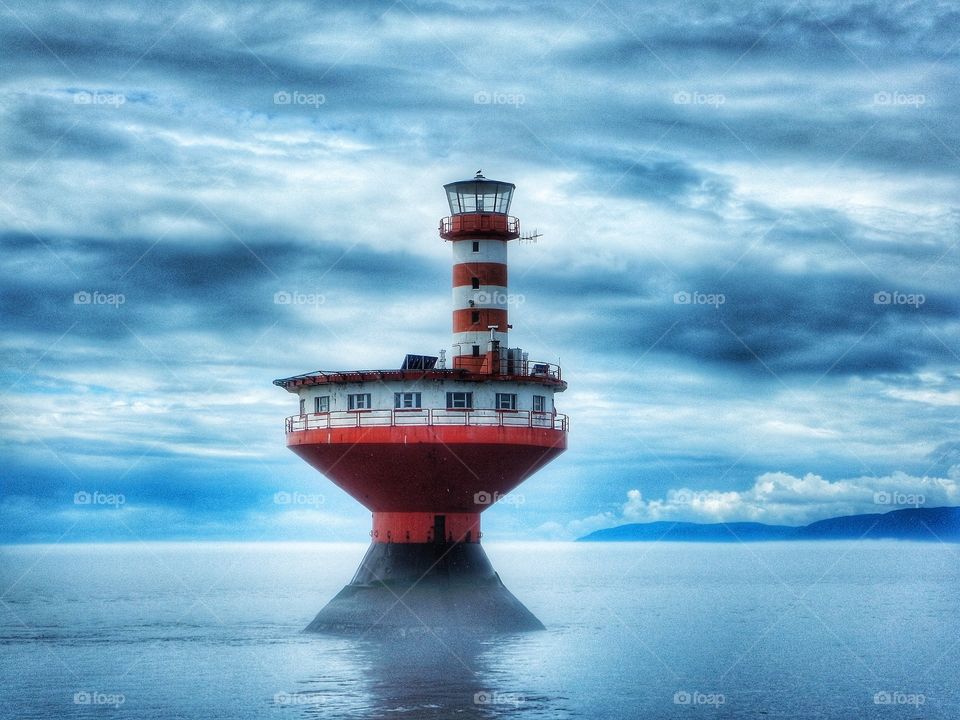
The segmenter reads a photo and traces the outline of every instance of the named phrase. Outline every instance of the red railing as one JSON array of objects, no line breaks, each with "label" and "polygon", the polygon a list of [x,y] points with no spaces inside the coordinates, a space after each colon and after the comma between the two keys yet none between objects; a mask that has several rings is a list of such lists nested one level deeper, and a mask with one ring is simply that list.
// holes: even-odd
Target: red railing
[{"label": "red railing", "polygon": [[568,431],[569,419],[567,415],[544,412],[522,411],[507,411],[488,409],[413,409],[409,410],[374,410],[340,411],[297,415],[286,418],[286,433],[300,432],[308,430],[376,426],[472,426],[529,427]]},{"label": "red railing", "polygon": [[439,230],[441,237],[448,239],[452,236],[468,234],[480,234],[485,232],[504,233],[514,237],[519,237],[520,227],[518,218],[496,213],[467,213],[447,217],[440,219]]}]

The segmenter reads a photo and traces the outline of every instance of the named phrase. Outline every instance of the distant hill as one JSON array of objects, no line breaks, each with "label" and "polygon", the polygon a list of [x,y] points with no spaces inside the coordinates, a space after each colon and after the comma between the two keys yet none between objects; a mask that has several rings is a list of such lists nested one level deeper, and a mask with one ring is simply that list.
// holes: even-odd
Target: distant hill
[{"label": "distant hill", "polygon": [[707,524],[664,521],[624,525],[596,531],[578,539],[578,541],[668,541],[723,542],[793,540],[884,539],[960,542],[960,507],[942,507],[938,508],[912,508],[896,510],[881,514],[869,514],[835,517],[799,527],[746,522]]}]

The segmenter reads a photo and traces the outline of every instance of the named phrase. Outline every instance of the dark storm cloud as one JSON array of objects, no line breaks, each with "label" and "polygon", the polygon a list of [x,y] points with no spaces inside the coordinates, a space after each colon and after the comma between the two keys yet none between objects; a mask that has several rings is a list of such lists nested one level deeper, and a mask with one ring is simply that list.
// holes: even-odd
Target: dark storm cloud
[{"label": "dark storm cloud", "polygon": [[80,125],[59,112],[61,103],[47,99],[25,98],[10,113],[6,122],[20,129],[18,133],[5,137],[2,146],[6,157],[31,161],[47,153],[59,158],[88,158],[93,157],[104,160],[110,160],[130,150],[132,145],[127,138],[94,125],[86,124]]},{"label": "dark storm cloud", "polygon": [[[20,79],[41,78],[67,69],[75,84],[69,90],[105,90],[96,79],[108,79],[136,93],[141,81],[158,87],[159,96],[190,89],[205,96],[219,96],[229,108],[289,114],[302,108],[275,105],[273,94],[284,90],[323,93],[329,103],[339,102],[339,113],[358,116],[371,109],[415,109],[430,101],[436,108],[442,101],[435,84],[422,81],[428,73],[426,65],[417,71],[376,63],[355,63],[343,58],[342,50],[322,44],[312,53],[304,52],[283,33],[275,43],[262,32],[265,27],[286,25],[297,17],[248,18],[226,31],[217,21],[222,16],[204,6],[183,5],[163,13],[164,20],[144,14],[142,28],[132,27],[128,16],[104,22],[81,12],[63,17],[50,13],[44,16],[37,31],[11,22],[0,33],[0,58]],[[336,35],[349,29],[333,25],[317,10],[301,8],[302,31],[328,32],[339,42],[344,41]],[[152,37],[156,43],[146,54],[139,32]],[[350,23],[360,23],[362,16],[351,16]]]},{"label": "dark storm cloud", "polygon": [[[897,87],[904,80],[885,77],[875,57],[900,64],[927,85],[937,77],[914,70],[915,43],[945,37],[939,29],[958,24],[957,12],[941,9],[919,19],[905,7],[885,12],[862,3],[846,8],[777,7],[693,13],[688,22],[671,14],[638,24],[625,40],[606,31],[599,39],[552,51],[549,57],[569,64],[569,79],[542,75],[521,79],[513,89],[528,96],[516,135],[525,139],[524,151],[535,151],[542,139],[562,158],[577,156],[564,137],[572,121],[595,144],[599,138],[616,146],[639,131],[651,142],[670,130],[662,142],[679,152],[696,145],[730,158],[752,153],[770,164],[780,157],[814,154],[832,160],[847,155],[882,165],[946,167],[951,160],[937,139],[956,146],[956,122],[942,115],[952,100],[936,90],[918,111],[872,106],[875,93],[889,91],[922,92],[925,88]],[[227,107],[335,126],[338,119],[369,138],[410,133],[410,116],[425,108],[463,118],[472,109],[471,96],[491,83],[510,84],[503,67],[489,65],[476,49],[459,44],[441,20],[463,14],[450,6],[428,4],[388,13],[387,19],[370,18],[368,9],[335,13],[335,21],[314,7],[293,5],[287,11],[231,17],[226,29],[216,21],[228,8],[176,6],[142,16],[142,32],[157,42],[146,55],[127,16],[95,22],[69,3],[60,12],[40,15],[37,36],[12,22],[3,46],[9,66],[62,73],[58,57],[92,89],[109,79],[134,93],[143,82],[163,88],[160,95],[190,91],[217,98]],[[341,34],[366,33],[391,21],[416,24],[422,11],[439,42],[412,44],[401,40],[359,63]],[[784,81],[776,79],[779,69],[788,74],[798,64],[818,63],[865,76],[865,86],[824,88],[822,69]],[[323,92],[327,101],[321,118],[306,108],[274,105],[275,91]],[[747,51],[741,70],[769,56],[771,78],[759,85],[719,75]],[[623,56],[644,56],[656,72],[631,78],[624,87],[593,87],[592,76],[606,78],[629,71]],[[632,174],[653,184],[678,182],[676,158],[641,165]],[[677,91],[723,93],[726,102],[716,110],[673,103]],[[516,142],[484,122],[469,130],[493,144]],[[725,60],[712,60],[714,70],[704,72],[689,55],[691,47],[720,54]],[[519,10],[528,19],[542,15],[559,26],[571,19],[536,7]],[[277,29],[291,24],[311,41],[307,52]],[[585,171],[604,171],[609,152],[583,158]],[[457,137],[456,121],[433,128],[437,137]],[[655,48],[672,72],[660,67],[647,48]],[[861,142],[865,124],[875,124],[868,142]],[[586,17],[588,27],[601,22],[605,13]],[[160,32],[179,17],[185,18],[169,33]],[[646,89],[639,96],[629,88],[637,82]],[[902,44],[911,55],[892,52]],[[943,41],[939,57],[951,49]],[[928,112],[935,102],[941,115]]]},{"label": "dark storm cloud", "polygon": [[[626,361],[652,350],[707,364],[718,372],[726,368],[769,377],[771,372],[778,375],[868,375],[917,371],[932,362],[952,362],[954,350],[944,345],[940,337],[954,335],[960,308],[960,300],[931,283],[904,290],[894,281],[879,281],[868,273],[786,272],[746,261],[728,273],[718,269],[677,270],[666,280],[661,265],[633,265],[589,279],[552,273],[544,280],[533,274],[520,280],[525,290],[545,308],[569,303],[571,297],[585,298],[583,308],[590,314],[591,336],[598,346]],[[556,340],[558,346],[575,344],[584,334],[581,325],[586,318],[582,314],[553,321],[551,331],[566,332],[566,338]],[[521,317],[536,310],[520,309]]]},{"label": "dark storm cloud", "polygon": [[[82,322],[87,337],[116,338],[129,335],[119,320],[145,332],[170,332],[180,329],[227,335],[239,329],[252,333],[274,324],[281,315],[273,296],[279,292],[335,293],[347,289],[355,293],[408,294],[410,277],[446,277],[447,268],[395,250],[381,252],[331,243],[284,240],[252,240],[242,243],[230,239],[202,244],[144,238],[101,239],[93,238],[41,238],[23,234],[10,234],[0,237],[5,252],[0,261],[0,304],[9,311],[4,322],[9,331],[59,333],[74,320]],[[91,307],[75,302],[75,293],[123,294],[125,301],[115,312],[90,313]],[[47,267],[26,268],[38,253],[60,271],[51,273]],[[310,327],[310,321],[284,316],[284,322]]]},{"label": "dark storm cloud", "polygon": [[[896,167],[909,175],[924,167],[951,172],[958,140],[956,83],[946,72],[946,63],[960,54],[952,40],[960,24],[960,13],[943,5],[918,18],[913,6],[899,3],[889,7],[860,3],[842,7],[808,5],[693,8],[659,14],[651,10],[626,33],[593,35],[554,53],[567,70],[564,84],[582,97],[578,121],[591,126],[588,143],[601,139],[616,146],[630,135],[698,159],[743,158],[774,169],[779,161],[820,158],[828,163],[855,161],[886,170]],[[897,106],[884,100],[897,92],[922,96],[918,105]],[[689,101],[690,94],[720,97],[719,103]],[[591,77],[604,77],[604,84],[593,87]]]},{"label": "dark storm cloud", "polygon": [[585,182],[581,185],[582,189],[608,188],[607,194],[671,202],[685,203],[693,196],[709,196],[711,202],[723,202],[728,198],[731,188],[727,180],[713,173],[706,172],[676,158],[648,157],[648,153],[637,150],[615,155],[607,154],[603,155],[584,152],[579,153],[579,159],[589,170],[589,183]]},{"label": "dark storm cloud", "polygon": [[[960,12],[946,4],[927,8],[928,12],[919,16],[913,3],[891,3],[882,7],[866,2],[843,5],[821,2],[786,5],[763,5],[732,3],[721,6],[677,6],[665,12],[648,11],[641,16],[643,21],[634,23],[630,37],[602,41],[587,47],[575,47],[565,55],[572,61],[605,64],[610,61],[624,62],[633,59],[655,62],[664,55],[680,63],[704,54],[729,57],[735,60],[749,53],[746,63],[771,59],[781,61],[802,59],[813,65],[849,59],[851,49],[860,50],[871,60],[896,57],[889,51],[900,50],[929,55],[929,59],[938,59],[951,48],[950,33],[960,31]],[[630,17],[628,3],[611,3],[609,7]]]}]

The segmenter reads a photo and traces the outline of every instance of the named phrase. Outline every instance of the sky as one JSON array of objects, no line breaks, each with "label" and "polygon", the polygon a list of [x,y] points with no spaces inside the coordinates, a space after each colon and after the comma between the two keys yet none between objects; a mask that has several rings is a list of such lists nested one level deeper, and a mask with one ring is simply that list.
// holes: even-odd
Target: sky
[{"label": "sky", "polygon": [[[317,369],[397,368],[406,352],[433,354],[450,344],[450,249],[435,231],[447,209],[441,185],[482,172],[517,185],[512,212],[539,241],[510,246],[511,344],[561,366],[569,387],[556,403],[571,419],[569,450],[483,516],[486,539],[571,539],[605,526],[659,520],[801,524],[831,516],[918,506],[960,505],[960,286],[957,282],[960,179],[960,10],[950,3],[874,2],[652,3],[287,2],[5,2],[0,15],[0,542],[232,539],[367,540],[370,513],[284,448],[283,421],[297,402],[271,380]],[[277,303],[276,293],[296,294],[298,303]]]}]

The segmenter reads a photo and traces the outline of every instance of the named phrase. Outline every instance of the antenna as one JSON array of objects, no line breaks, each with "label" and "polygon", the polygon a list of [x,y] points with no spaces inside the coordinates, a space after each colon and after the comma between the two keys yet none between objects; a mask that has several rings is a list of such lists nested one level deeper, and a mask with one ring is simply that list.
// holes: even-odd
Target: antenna
[{"label": "antenna", "polygon": [[517,242],[524,244],[536,244],[539,238],[543,237],[543,234],[539,232],[537,228],[534,228],[533,232],[528,234],[524,234],[519,237]]}]

